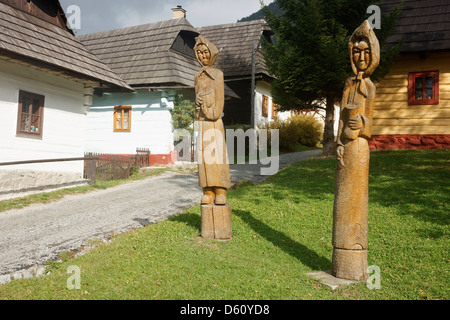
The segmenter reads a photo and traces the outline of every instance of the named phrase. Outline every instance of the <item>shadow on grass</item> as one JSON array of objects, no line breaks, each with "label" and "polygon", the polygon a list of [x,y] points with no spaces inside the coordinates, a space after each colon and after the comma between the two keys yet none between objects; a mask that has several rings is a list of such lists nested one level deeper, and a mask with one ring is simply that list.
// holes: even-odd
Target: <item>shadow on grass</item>
[{"label": "shadow on grass", "polygon": [[176,216],[171,217],[169,220],[172,221],[184,223],[189,226],[196,230],[198,230],[198,231],[200,235],[201,225],[201,217],[199,214],[187,212]]},{"label": "shadow on grass", "polygon": [[[282,232],[275,229],[255,218],[247,211],[233,209],[233,216],[238,217],[252,229],[262,237],[274,245],[295,258],[305,265],[315,270],[324,270],[329,269],[331,263],[328,259],[318,255],[317,253],[300,243],[291,239]],[[193,213],[186,213],[171,218],[171,220],[187,224],[191,227],[200,232],[201,226],[201,219],[200,215]]]},{"label": "shadow on grass", "polygon": [[327,270],[331,265],[331,261],[324,257],[320,256],[315,252],[304,245],[288,237],[284,233],[273,228],[252,216],[248,211],[238,210],[233,210],[233,214],[238,217],[261,236],[274,245],[295,258],[305,265],[315,270]]},{"label": "shadow on grass", "polygon": [[[372,152],[371,157],[369,183],[369,203],[378,204],[385,207],[395,207],[397,215],[412,215],[418,220],[432,223],[436,226],[445,226],[450,223],[449,196],[449,178],[450,174],[448,162],[450,157],[450,152],[443,150],[415,151],[408,150],[404,151],[384,151]],[[323,199],[325,195],[334,195],[336,164],[335,159],[325,159],[320,161],[300,163],[281,171],[267,181],[274,186],[269,192],[274,200],[281,200],[284,195],[280,190],[289,192],[292,198],[302,198]]]}]

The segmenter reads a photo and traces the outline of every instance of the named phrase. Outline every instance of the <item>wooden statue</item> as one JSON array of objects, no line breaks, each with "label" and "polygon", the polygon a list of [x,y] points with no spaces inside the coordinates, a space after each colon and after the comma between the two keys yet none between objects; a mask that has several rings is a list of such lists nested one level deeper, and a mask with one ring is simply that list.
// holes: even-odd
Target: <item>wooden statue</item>
[{"label": "wooden statue", "polygon": [[350,57],[354,75],[346,81],[341,106],[341,116],[337,141],[337,161],[338,159],[333,220],[333,243],[332,274],[338,278],[361,281],[368,277],[367,251],[368,247],[368,182],[370,155],[368,141],[371,137],[373,108],[376,92],[376,88],[369,77],[379,65],[380,59],[380,47],[379,42],[369,23],[365,21],[352,35],[349,42]]},{"label": "wooden statue", "polygon": [[213,44],[202,36],[199,36],[194,49],[197,58],[203,69],[195,76],[196,107],[196,118],[198,122],[199,134],[197,142],[197,155],[199,179],[199,184],[203,191],[203,196],[201,200],[202,208],[202,236],[206,238],[225,239],[231,238],[231,206],[227,204],[227,190],[231,185],[229,162],[227,156],[227,148],[225,140],[225,132],[222,120],[225,96],[224,91],[224,76],[222,71],[213,67],[219,52]]}]

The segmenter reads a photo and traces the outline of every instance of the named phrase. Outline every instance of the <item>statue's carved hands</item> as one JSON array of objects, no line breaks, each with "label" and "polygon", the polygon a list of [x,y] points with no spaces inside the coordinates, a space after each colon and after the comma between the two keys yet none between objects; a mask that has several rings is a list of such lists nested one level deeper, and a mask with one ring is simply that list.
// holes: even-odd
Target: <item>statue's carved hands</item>
[{"label": "statue's carved hands", "polygon": [[337,159],[339,162],[339,168],[341,169],[345,167],[344,159],[344,155],[345,151],[343,146],[338,146],[337,149]]},{"label": "statue's carved hands", "polygon": [[203,99],[197,96],[196,98],[195,113],[195,118],[198,120],[203,120],[204,116],[201,111],[201,107],[203,103]]},{"label": "statue's carved hands", "polygon": [[337,159],[339,162],[342,158],[343,160],[344,154],[344,147],[342,146],[338,146],[337,149]]},{"label": "statue's carved hands", "polygon": [[197,95],[196,98],[196,108],[200,109],[201,107],[204,103],[203,98],[199,95]]},{"label": "statue's carved hands", "polygon": [[349,120],[348,125],[350,129],[355,130],[359,130],[363,129],[364,125],[363,121],[361,117],[362,116],[357,116],[359,117],[351,118]]}]

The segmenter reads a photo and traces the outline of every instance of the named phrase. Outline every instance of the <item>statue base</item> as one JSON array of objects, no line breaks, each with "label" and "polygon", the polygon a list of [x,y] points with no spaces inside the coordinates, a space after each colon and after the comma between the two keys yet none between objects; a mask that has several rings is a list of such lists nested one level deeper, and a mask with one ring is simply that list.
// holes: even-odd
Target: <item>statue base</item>
[{"label": "statue base", "polygon": [[337,278],[332,275],[330,270],[326,270],[328,271],[321,271],[309,273],[304,274],[311,278],[315,279],[319,281],[324,285],[328,286],[329,287],[333,290],[335,290],[340,287],[357,283],[361,282],[360,281],[356,281]]},{"label": "statue base", "polygon": [[356,281],[363,281],[367,280],[368,276],[368,267],[367,250],[354,250],[342,249],[334,248],[333,252],[332,261],[332,275],[337,278]]},{"label": "statue base", "polygon": [[227,240],[232,239],[232,214],[231,205],[228,204],[224,205],[213,205],[201,205],[201,236],[206,239]]}]

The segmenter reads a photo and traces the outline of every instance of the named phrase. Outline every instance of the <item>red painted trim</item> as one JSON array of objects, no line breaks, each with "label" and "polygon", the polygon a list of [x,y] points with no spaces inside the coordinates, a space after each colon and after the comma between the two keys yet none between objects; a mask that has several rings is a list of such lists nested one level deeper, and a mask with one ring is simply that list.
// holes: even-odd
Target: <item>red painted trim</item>
[{"label": "red painted trim", "polygon": [[[149,158],[150,160],[150,166],[161,165],[174,165],[177,160],[177,151],[173,151],[168,154],[150,154]],[[118,154],[119,156],[128,157],[133,159],[137,156],[134,154]]]},{"label": "red painted trim", "polygon": [[[408,86],[408,105],[435,105],[439,104],[439,71],[428,71],[426,72],[413,72],[409,73]],[[424,79],[429,76],[433,77],[433,99],[425,99],[425,95],[422,100],[415,100],[415,80],[417,77],[421,77]],[[423,96],[425,93],[425,81],[424,80],[422,86]]]},{"label": "red painted trim", "polygon": [[173,153],[175,152],[172,152],[168,154],[151,154],[150,157],[150,165],[171,165],[175,163],[176,159],[176,150],[175,153],[175,160],[172,158],[174,158]]},{"label": "red painted trim", "polygon": [[404,135],[377,135],[372,137],[369,141],[369,145],[371,150],[382,150],[405,149],[420,149],[424,150],[433,149],[450,149],[450,134],[434,135],[410,135],[406,134]]}]

